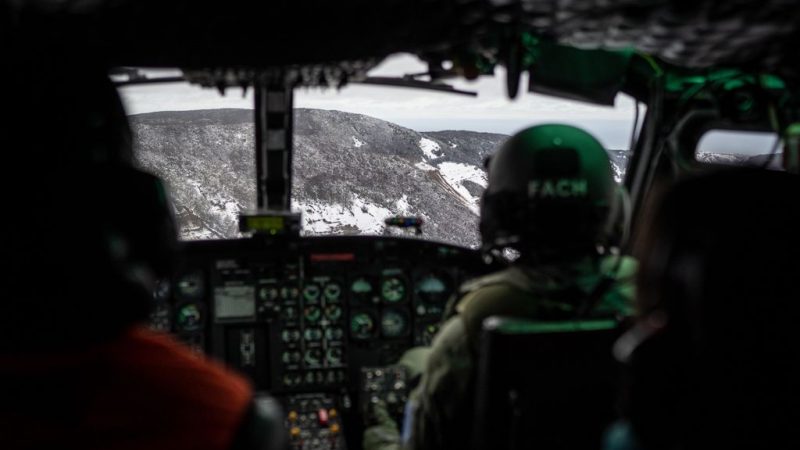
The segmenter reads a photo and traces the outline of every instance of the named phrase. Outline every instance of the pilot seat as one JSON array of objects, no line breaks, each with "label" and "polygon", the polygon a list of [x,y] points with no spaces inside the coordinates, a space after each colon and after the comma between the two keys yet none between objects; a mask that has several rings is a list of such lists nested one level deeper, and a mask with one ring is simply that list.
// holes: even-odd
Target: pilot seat
[{"label": "pilot seat", "polygon": [[620,333],[615,320],[593,320],[554,322],[538,322],[524,319],[493,316],[484,320],[478,366],[475,427],[472,441],[474,449],[600,449],[604,430],[615,418],[614,406],[618,369],[611,352],[613,343]]}]

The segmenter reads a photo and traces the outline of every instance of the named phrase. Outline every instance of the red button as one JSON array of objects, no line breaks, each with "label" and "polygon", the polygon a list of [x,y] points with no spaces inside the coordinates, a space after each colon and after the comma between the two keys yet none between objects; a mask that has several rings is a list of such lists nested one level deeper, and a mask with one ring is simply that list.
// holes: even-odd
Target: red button
[{"label": "red button", "polygon": [[329,421],[328,411],[326,409],[322,408],[317,411],[319,425],[322,426],[327,426]]}]

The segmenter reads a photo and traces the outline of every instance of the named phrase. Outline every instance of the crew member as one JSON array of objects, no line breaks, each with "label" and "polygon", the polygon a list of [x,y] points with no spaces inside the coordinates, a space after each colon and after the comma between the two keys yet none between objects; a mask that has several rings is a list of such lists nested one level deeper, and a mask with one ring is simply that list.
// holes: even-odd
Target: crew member
[{"label": "crew member", "polygon": [[50,52],[22,44],[10,47],[0,81],[4,87],[3,116],[0,126],[4,163],[3,293],[0,320],[0,449],[80,448],[85,449],[192,449],[271,448],[280,444],[280,415],[272,403],[254,400],[252,388],[244,378],[182,345],[166,335],[149,330],[145,325],[156,280],[169,276],[177,244],[176,230],[166,192],[157,178],[132,167],[131,133],[119,96],[102,68],[61,51]]},{"label": "crew member", "polygon": [[451,302],[444,322],[431,347],[411,349],[399,362],[409,370],[411,376],[420,375],[420,380],[410,397],[403,426],[403,436],[380,403],[364,436],[364,445],[367,449],[403,447],[417,449],[469,448],[470,426],[474,416],[472,386],[476,377],[475,358],[483,319],[495,315],[523,317],[541,320],[564,320],[582,317],[625,317],[631,313],[632,289],[629,282],[635,271],[633,259],[611,256],[608,250],[616,244],[624,224],[624,194],[614,181],[607,152],[593,136],[575,127],[563,125],[541,125],[526,129],[511,137],[489,161],[488,186],[482,197],[480,227],[484,250],[493,254],[510,250],[518,251],[518,258],[505,270],[471,281],[462,286],[459,298]]},{"label": "crew member", "polygon": [[637,279],[637,323],[614,345],[617,358],[626,363],[623,419],[608,435],[607,450],[702,448],[743,448],[780,449],[800,448],[794,412],[798,406],[797,383],[799,376],[800,341],[796,338],[796,320],[800,312],[800,283],[796,282],[800,267],[800,204],[797,200],[800,176],[764,169],[734,169],[683,180],[670,188],[654,206],[635,250],[642,263]]}]

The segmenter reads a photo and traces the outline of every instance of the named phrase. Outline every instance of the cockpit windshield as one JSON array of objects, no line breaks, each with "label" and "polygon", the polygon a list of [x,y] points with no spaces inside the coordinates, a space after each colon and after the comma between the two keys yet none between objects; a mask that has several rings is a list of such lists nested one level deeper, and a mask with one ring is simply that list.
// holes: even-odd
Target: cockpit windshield
[{"label": "cockpit windshield", "polygon": [[[477,222],[480,196],[487,183],[484,161],[511,133],[537,123],[567,123],[583,127],[595,135],[608,149],[617,181],[623,180],[635,121],[635,102],[621,93],[613,109],[523,92],[515,101],[507,100],[502,76],[452,82],[456,89],[477,93],[477,97],[440,92],[389,87],[349,85],[341,89],[296,89],[295,96],[292,209],[302,214],[302,235],[361,235],[404,234],[471,247],[479,246]],[[136,158],[141,166],[166,180],[172,192],[181,238],[188,240],[239,238],[238,214],[255,209],[256,199],[253,93],[229,88],[223,97],[217,91],[181,83],[127,86],[120,89],[134,130]],[[425,71],[425,65],[412,56],[391,57],[369,74],[376,76],[394,76]],[[386,224],[392,218],[421,218],[421,231]]]}]

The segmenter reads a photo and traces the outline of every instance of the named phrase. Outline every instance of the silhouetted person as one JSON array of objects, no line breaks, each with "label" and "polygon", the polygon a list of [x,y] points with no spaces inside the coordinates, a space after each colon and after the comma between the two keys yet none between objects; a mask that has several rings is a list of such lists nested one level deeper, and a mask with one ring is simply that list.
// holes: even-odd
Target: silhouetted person
[{"label": "silhouetted person", "polygon": [[797,335],[800,304],[800,177],[783,173],[739,170],[718,173],[679,183],[655,207],[638,255],[641,261],[637,299],[641,313],[637,325],[616,344],[617,357],[628,362],[626,410],[627,425],[620,425],[611,434],[609,448],[659,449],[800,448],[796,418],[800,407],[799,372],[800,342]]},{"label": "silhouetted person", "polygon": [[0,129],[0,147],[3,153],[3,274],[0,321],[0,447],[4,449],[190,449],[265,448],[276,435],[260,403],[254,403],[252,388],[244,378],[191,351],[166,335],[150,331],[145,325],[152,294],[158,279],[169,276],[177,244],[175,226],[165,190],[157,178],[132,167],[131,133],[119,98],[102,67],[55,50],[50,53],[21,44],[7,47],[3,62],[11,62],[0,74],[4,91]]}]

